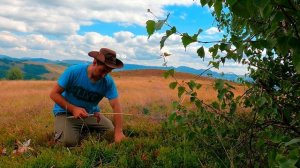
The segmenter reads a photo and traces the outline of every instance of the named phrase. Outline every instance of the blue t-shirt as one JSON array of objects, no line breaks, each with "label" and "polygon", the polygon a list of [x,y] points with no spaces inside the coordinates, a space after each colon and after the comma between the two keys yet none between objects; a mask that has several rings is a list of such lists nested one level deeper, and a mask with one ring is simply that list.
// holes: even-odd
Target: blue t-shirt
[{"label": "blue t-shirt", "polygon": [[[88,74],[87,70],[88,68],[88,64],[81,64],[79,65],[75,65],[68,68],[65,71],[58,80],[58,85],[65,89],[62,95],[68,102],[76,106],[80,107],[85,108],[88,113],[100,112],[100,108],[99,108],[98,104],[104,96],[110,100],[118,97],[118,94],[116,86],[112,78],[108,73],[105,77],[95,82],[93,82],[88,78]],[[55,104],[53,110],[54,115],[57,115],[59,113],[63,113],[67,112],[57,104]]]}]

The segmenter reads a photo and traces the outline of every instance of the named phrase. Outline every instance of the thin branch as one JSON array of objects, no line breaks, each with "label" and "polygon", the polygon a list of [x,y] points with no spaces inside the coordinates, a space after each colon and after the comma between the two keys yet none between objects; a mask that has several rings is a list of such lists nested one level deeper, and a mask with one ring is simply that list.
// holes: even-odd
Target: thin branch
[{"label": "thin branch", "polygon": [[279,6],[280,9],[287,18],[291,23],[293,27],[293,28],[295,31],[296,37],[297,35],[298,40],[300,40],[300,36],[296,25],[292,18],[288,15],[282,6]]}]

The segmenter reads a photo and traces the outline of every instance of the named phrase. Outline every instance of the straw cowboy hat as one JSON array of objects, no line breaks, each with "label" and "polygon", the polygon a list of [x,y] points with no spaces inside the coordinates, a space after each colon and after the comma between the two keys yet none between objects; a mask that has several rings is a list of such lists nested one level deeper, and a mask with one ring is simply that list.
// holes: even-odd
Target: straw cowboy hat
[{"label": "straw cowboy hat", "polygon": [[108,67],[113,68],[122,68],[123,66],[123,62],[120,60],[116,58],[116,52],[110,49],[106,48],[101,48],[100,51],[92,51],[87,54],[91,57],[92,57],[108,66]]}]

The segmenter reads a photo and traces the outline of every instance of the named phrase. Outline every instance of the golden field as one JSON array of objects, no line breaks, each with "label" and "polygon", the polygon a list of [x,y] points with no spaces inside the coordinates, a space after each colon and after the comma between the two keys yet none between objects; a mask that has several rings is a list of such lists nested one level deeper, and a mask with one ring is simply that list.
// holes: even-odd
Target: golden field
[{"label": "golden field", "polygon": [[[52,109],[53,103],[49,96],[50,91],[53,85],[57,81],[0,81],[0,130],[0,145],[6,146],[7,148],[12,147],[16,140],[24,141],[25,140],[32,139],[32,146],[36,147],[43,146],[48,146],[52,139],[53,133],[53,118]],[[163,71],[157,70],[143,70],[139,71],[115,72],[112,75],[117,85],[122,106],[124,113],[133,114],[132,116],[124,116],[125,127],[132,125],[137,126],[148,126],[156,122],[150,123],[149,122],[166,115],[172,112],[172,101],[177,100],[177,91],[169,89],[169,83],[174,79],[165,79],[162,77]],[[200,77],[196,81],[202,84],[202,88],[199,90],[198,97],[208,103],[216,99],[216,93],[213,89],[213,79]],[[184,80],[188,81],[195,76],[186,74],[176,73],[176,77],[179,82]],[[112,112],[106,99],[100,105],[104,112]],[[240,95],[247,89],[237,84],[232,84],[236,87],[235,94]],[[149,111],[151,115],[142,115],[145,110]]]}]

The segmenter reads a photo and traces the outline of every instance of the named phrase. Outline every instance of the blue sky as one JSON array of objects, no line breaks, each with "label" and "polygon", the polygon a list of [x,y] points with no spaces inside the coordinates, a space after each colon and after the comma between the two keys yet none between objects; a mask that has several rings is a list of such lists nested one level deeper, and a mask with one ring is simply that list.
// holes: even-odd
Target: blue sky
[{"label": "blue sky", "polygon": [[[198,5],[194,4],[190,6],[178,6],[173,5],[164,7],[165,12],[170,14],[168,21],[170,24],[176,26],[180,31],[184,32],[193,33],[197,32],[200,27],[205,30],[217,25],[213,25],[214,19],[211,14],[207,7],[204,8]],[[78,34],[82,35],[86,32],[94,31],[100,33],[107,35],[112,35],[116,32],[123,31],[127,31],[134,32],[135,35],[146,35],[147,33],[145,26],[141,25],[123,25],[117,22],[113,22],[109,23],[100,21],[94,21],[92,25],[81,26]],[[160,19],[164,19],[163,15]],[[148,18],[151,19],[151,17]],[[163,28],[162,33],[164,29]]]},{"label": "blue sky", "polygon": [[[199,69],[207,67],[208,61],[203,62],[197,55],[196,51],[202,44],[192,44],[185,50],[181,43],[180,36],[172,36],[166,41],[165,46],[161,51],[159,47],[159,42],[167,27],[156,33],[148,40],[145,26],[145,22],[149,19],[154,19],[153,15],[147,12],[148,8],[160,19],[164,19],[169,12],[170,14],[168,23],[177,27],[178,32],[193,34],[197,32],[199,28],[204,29],[199,38],[203,41],[219,40],[223,34],[218,30],[211,14],[212,10],[207,7],[201,7],[198,1],[188,0],[170,0],[166,1],[134,0],[116,0],[112,3],[107,0],[78,0],[74,1],[68,0],[29,0],[25,1],[21,0],[0,0],[0,54],[7,55],[18,58],[23,57],[40,57],[55,60],[73,59],[86,60],[91,60],[87,55],[88,51],[98,50],[102,47],[107,47],[116,50],[120,59],[125,63],[131,63],[143,65],[150,65],[159,66],[163,64],[163,59],[160,58],[160,54],[164,52],[168,52],[172,54],[167,60],[169,66],[187,66]],[[215,71],[243,74],[246,72],[243,66],[233,63],[228,63],[227,65]],[[205,46],[207,61],[210,57],[207,46]]]}]

